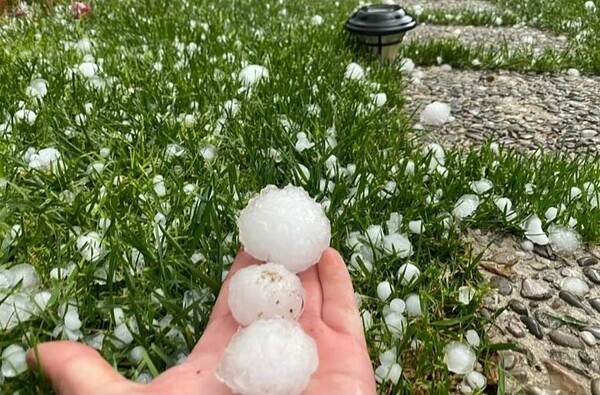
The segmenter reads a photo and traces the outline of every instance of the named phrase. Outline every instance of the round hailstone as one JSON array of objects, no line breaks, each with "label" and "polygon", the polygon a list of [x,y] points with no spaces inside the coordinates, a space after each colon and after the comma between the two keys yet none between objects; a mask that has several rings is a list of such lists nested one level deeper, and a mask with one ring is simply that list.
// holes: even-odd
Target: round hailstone
[{"label": "round hailstone", "polygon": [[236,393],[242,393],[246,395],[297,395],[302,393],[309,384],[310,377],[316,370],[318,366],[318,356],[316,342],[303,331],[301,327],[294,321],[277,318],[256,321],[249,326],[238,331],[227,346],[216,372],[216,377]]},{"label": "round hailstone", "polygon": [[483,390],[486,386],[487,381],[485,376],[479,372],[473,371],[466,375],[466,380],[471,389],[476,390]]},{"label": "round hailstone", "polygon": [[403,314],[404,313],[406,309],[406,305],[405,301],[399,298],[395,298],[391,300],[389,304],[391,311],[395,312],[399,314]]},{"label": "round hailstone", "polygon": [[238,80],[240,80],[244,86],[249,87],[253,86],[257,84],[262,80],[268,79],[269,75],[269,71],[264,67],[260,65],[248,65],[241,70],[238,76]]},{"label": "round hailstone", "polygon": [[475,193],[480,195],[485,193],[492,189],[493,188],[493,184],[490,180],[483,178],[482,178],[478,181],[474,181],[470,183],[470,187]]},{"label": "round hailstone", "polygon": [[346,79],[355,80],[360,80],[364,79],[365,75],[365,73],[362,67],[356,63],[351,63],[347,65],[346,70],[344,76]]},{"label": "round hailstone", "polygon": [[422,111],[420,115],[420,122],[425,125],[440,126],[449,121],[451,117],[451,109],[449,105],[445,103],[435,101],[427,105]]},{"label": "round hailstone", "polygon": [[468,286],[462,286],[460,287],[459,288],[459,294],[458,298],[460,303],[466,305],[470,303],[473,298],[475,291],[474,289]]},{"label": "round hailstone", "polygon": [[14,344],[9,346],[3,351],[2,356],[2,361],[1,372],[3,376],[8,378],[15,377],[27,370],[26,355],[24,348],[18,345]]},{"label": "round hailstone", "polygon": [[406,312],[409,317],[421,316],[422,314],[422,309],[420,301],[420,296],[417,294],[413,294],[406,295],[405,302],[406,308]]},{"label": "round hailstone", "polygon": [[480,343],[480,338],[478,334],[475,330],[471,329],[466,332],[465,337],[468,343],[474,347],[479,347]]},{"label": "round hailstone", "polygon": [[551,245],[554,250],[558,252],[572,252],[576,251],[579,247],[581,242],[581,238],[579,234],[573,229],[557,225],[550,225],[548,229],[548,236]]},{"label": "round hailstone", "polygon": [[35,269],[32,265],[28,264],[18,264],[8,269],[13,276],[13,286],[21,282],[21,288],[24,290],[28,290],[35,289],[38,285],[40,280],[38,275]]},{"label": "round hailstone", "polygon": [[401,280],[401,284],[405,285],[409,284],[414,281],[417,280],[421,272],[418,267],[410,263],[406,263],[401,266],[398,271],[398,275]]},{"label": "round hailstone", "polygon": [[479,196],[471,194],[466,194],[459,198],[454,207],[453,212],[454,216],[459,219],[463,219],[468,217],[472,215],[477,209],[480,203]]},{"label": "round hailstone", "polygon": [[263,265],[252,265],[240,270],[232,277],[229,290],[228,299],[229,306],[233,316],[239,324],[246,326],[259,319],[271,318],[277,316],[294,320],[298,320],[303,310],[305,292],[299,277],[293,274],[281,264],[267,263]]},{"label": "round hailstone", "polygon": [[451,341],[444,349],[444,360],[450,372],[461,374],[467,374],[474,369],[476,361],[476,355],[472,348],[467,344],[455,341]]},{"label": "round hailstone", "polygon": [[391,285],[388,281],[383,281],[378,284],[377,289],[376,291],[378,296],[381,301],[386,301],[391,295],[393,291],[393,289]]},{"label": "round hailstone", "polygon": [[546,234],[543,230],[541,220],[536,216],[532,216],[527,222],[525,226],[526,231],[525,232],[525,237],[534,243],[540,245],[547,245],[550,241]]},{"label": "round hailstone", "polygon": [[281,190],[272,185],[264,188],[259,195],[251,199],[246,208],[242,211],[238,220],[239,237],[247,252],[255,258],[261,260],[281,264],[294,273],[302,272],[319,261],[322,254],[329,245],[331,234],[330,222],[324,213],[322,207],[310,197],[304,189],[289,184]]},{"label": "round hailstone", "polygon": [[383,237],[383,249],[385,253],[390,255],[397,254],[401,258],[405,258],[411,256],[413,252],[412,244],[406,235],[394,233],[387,235]]}]

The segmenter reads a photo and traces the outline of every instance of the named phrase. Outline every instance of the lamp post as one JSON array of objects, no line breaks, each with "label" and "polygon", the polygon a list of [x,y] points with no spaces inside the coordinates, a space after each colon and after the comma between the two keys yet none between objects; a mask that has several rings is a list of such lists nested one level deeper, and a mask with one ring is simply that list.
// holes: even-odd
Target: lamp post
[{"label": "lamp post", "polygon": [[362,7],[355,12],[345,23],[345,29],[357,38],[362,45],[372,48],[381,60],[390,61],[394,60],[398,56],[400,45],[406,32],[417,26],[416,22],[411,16],[407,15],[405,11],[401,6],[393,4],[376,4]]}]

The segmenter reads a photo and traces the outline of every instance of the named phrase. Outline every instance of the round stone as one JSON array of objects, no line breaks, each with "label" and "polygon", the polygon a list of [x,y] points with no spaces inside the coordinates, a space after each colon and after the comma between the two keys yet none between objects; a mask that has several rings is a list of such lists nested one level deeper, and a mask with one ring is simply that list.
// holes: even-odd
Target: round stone
[{"label": "round stone", "polygon": [[531,334],[533,334],[536,338],[541,339],[542,339],[544,335],[543,330],[540,324],[535,318],[524,315],[520,317],[521,320],[525,325]]},{"label": "round stone", "polygon": [[596,265],[598,263],[598,259],[592,256],[588,256],[586,257],[582,257],[576,260],[578,261],[579,266],[584,267]]},{"label": "round stone", "polygon": [[581,339],[589,346],[593,346],[597,343],[596,339],[592,333],[588,331],[581,331],[580,334]]},{"label": "round stone", "polygon": [[499,294],[506,296],[510,295],[512,293],[513,287],[511,283],[506,279],[502,277],[498,276],[494,276],[490,278],[490,283],[492,287],[497,289]]},{"label": "round stone", "polygon": [[600,284],[600,270],[596,268],[592,267],[584,267],[583,272],[587,278],[595,284]]},{"label": "round stone", "polygon": [[511,299],[508,303],[509,308],[518,314],[523,315],[528,315],[528,310],[524,303],[516,299]]},{"label": "round stone", "polygon": [[521,294],[524,298],[535,300],[546,300],[552,297],[548,288],[537,281],[527,278],[522,281]]},{"label": "round stone", "polygon": [[577,336],[569,334],[569,333],[558,330],[552,330],[549,334],[550,339],[556,344],[566,347],[577,349],[585,349],[583,342]]},{"label": "round stone", "polygon": [[588,284],[582,279],[578,277],[572,276],[571,277],[567,277],[561,280],[560,285],[561,289],[565,291],[569,291],[581,297],[587,294],[590,290]]}]

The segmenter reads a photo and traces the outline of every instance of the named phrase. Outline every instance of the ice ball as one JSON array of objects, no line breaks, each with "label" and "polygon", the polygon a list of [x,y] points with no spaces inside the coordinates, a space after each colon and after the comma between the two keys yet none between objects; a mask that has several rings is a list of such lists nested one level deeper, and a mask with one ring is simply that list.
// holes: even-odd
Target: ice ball
[{"label": "ice ball", "polygon": [[19,375],[27,370],[26,357],[26,352],[23,347],[19,345],[14,344],[9,346],[3,351],[2,356],[2,361],[1,372],[4,377],[10,378],[15,377]]},{"label": "ice ball", "polygon": [[294,273],[302,272],[312,265],[318,262],[323,252],[329,245],[331,234],[330,223],[321,206],[311,198],[303,188],[287,185],[283,190],[271,185],[264,188],[259,195],[251,199],[246,208],[243,209],[238,220],[239,237],[247,252],[255,258],[261,260],[281,264]]},{"label": "ice ball", "polygon": [[280,318],[272,318],[257,321],[237,332],[227,346],[216,372],[216,377],[227,385],[233,392],[248,395],[297,395],[302,393],[309,384],[310,377],[316,370],[318,366],[318,356],[316,342],[303,331],[297,322]]},{"label": "ice ball", "polygon": [[455,341],[451,341],[444,349],[444,360],[450,372],[461,374],[467,374],[474,369],[476,361],[476,355],[472,348],[467,344]]},{"label": "ice ball", "polygon": [[252,265],[242,269],[235,273],[231,280],[228,297],[229,306],[233,316],[238,323],[245,326],[259,319],[271,318],[277,316],[294,320],[298,320],[303,310],[305,292],[299,277],[293,274],[282,265],[273,263],[267,263],[263,265]]}]

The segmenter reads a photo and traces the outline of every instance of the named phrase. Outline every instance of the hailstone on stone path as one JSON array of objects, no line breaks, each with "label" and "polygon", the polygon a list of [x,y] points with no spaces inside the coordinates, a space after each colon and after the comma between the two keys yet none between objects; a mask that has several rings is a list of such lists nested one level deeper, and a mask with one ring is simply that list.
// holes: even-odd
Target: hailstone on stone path
[{"label": "hailstone on stone path", "polygon": [[228,297],[228,302],[232,315],[239,324],[246,326],[259,319],[264,319],[276,317],[298,320],[303,310],[305,292],[299,277],[293,274],[282,265],[273,263],[267,263],[263,265],[252,265],[238,271],[231,279]]},{"label": "hailstone on stone path", "polygon": [[247,395],[297,395],[302,393],[308,386],[311,374],[315,372],[318,366],[318,356],[316,342],[303,331],[299,324],[294,321],[277,318],[256,321],[249,326],[238,331],[234,336],[226,349],[216,372],[216,377],[235,392]]},{"label": "hailstone on stone path", "polygon": [[451,109],[449,105],[445,103],[435,101],[427,105],[422,111],[420,115],[420,122],[425,125],[440,126],[447,122],[451,120]]},{"label": "hailstone on stone path", "polygon": [[318,262],[322,254],[329,245],[331,234],[330,222],[324,213],[322,207],[302,188],[289,185],[282,189],[271,185],[264,188],[259,195],[251,199],[246,208],[243,209],[238,219],[239,237],[247,252],[255,258],[264,261],[282,264],[289,270],[294,273],[302,272],[312,265]]},{"label": "hailstone on stone path", "polygon": [[559,252],[572,252],[576,251],[579,247],[581,242],[581,236],[573,229],[557,225],[550,225],[548,229],[548,236],[551,245],[554,251]]}]

